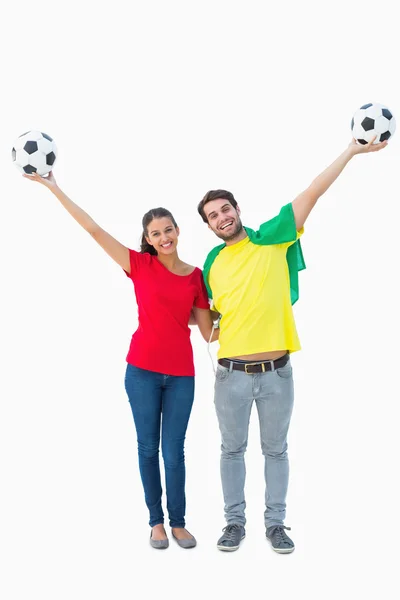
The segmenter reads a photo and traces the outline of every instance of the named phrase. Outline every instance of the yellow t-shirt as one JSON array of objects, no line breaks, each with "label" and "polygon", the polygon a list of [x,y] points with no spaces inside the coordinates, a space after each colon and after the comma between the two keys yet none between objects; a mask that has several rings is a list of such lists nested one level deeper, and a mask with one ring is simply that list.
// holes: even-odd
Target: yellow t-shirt
[{"label": "yellow t-shirt", "polygon": [[[213,294],[213,308],[221,314],[218,358],[226,358],[279,350],[296,351],[301,348],[296,329],[290,296],[290,285],[286,254],[288,247],[295,242],[273,245],[255,245],[247,238],[233,245],[224,247],[213,262],[209,276],[209,281]],[[302,235],[303,229],[297,234],[297,239]]]}]

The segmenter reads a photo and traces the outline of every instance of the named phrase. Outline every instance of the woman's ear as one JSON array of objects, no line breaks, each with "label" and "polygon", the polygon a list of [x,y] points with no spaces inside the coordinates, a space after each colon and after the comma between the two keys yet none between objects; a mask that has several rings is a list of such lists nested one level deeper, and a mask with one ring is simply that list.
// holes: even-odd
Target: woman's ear
[{"label": "woman's ear", "polygon": [[178,226],[176,226],[176,231],[178,237],[180,234],[180,230]]},{"label": "woman's ear", "polygon": [[146,241],[149,245],[154,246],[150,240],[150,238],[146,236],[145,237]]}]

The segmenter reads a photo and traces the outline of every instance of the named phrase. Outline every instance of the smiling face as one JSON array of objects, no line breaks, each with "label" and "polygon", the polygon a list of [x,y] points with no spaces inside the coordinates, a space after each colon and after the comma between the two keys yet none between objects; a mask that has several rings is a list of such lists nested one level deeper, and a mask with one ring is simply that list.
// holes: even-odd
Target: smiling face
[{"label": "smiling face", "polygon": [[204,212],[210,229],[220,238],[225,242],[234,240],[243,230],[243,226],[240,217],[240,207],[234,208],[228,200],[222,199],[216,199],[206,203],[204,207]]},{"label": "smiling face", "polygon": [[152,245],[158,254],[168,255],[173,253],[176,249],[178,242],[179,228],[174,226],[174,225],[169,217],[154,218],[149,224],[147,228],[147,234],[146,239],[148,243]]}]

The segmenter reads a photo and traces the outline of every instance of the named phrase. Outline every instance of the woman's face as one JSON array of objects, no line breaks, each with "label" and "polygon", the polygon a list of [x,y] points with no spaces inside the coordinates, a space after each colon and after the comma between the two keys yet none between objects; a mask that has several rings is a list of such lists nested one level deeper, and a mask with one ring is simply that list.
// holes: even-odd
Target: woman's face
[{"label": "woman's face", "polygon": [[154,218],[149,224],[147,228],[147,234],[146,239],[149,244],[153,245],[158,254],[162,254],[167,255],[173,253],[176,249],[178,242],[179,228],[174,226],[170,218],[168,217]]}]

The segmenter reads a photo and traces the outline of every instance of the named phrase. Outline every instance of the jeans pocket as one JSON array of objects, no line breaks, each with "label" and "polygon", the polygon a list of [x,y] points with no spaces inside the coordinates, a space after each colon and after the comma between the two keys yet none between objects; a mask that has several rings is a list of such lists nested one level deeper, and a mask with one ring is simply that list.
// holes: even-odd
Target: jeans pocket
[{"label": "jeans pocket", "polygon": [[292,367],[289,361],[286,365],[280,368],[276,369],[276,372],[278,376],[284,379],[288,379],[291,378],[292,374]]},{"label": "jeans pocket", "polygon": [[216,376],[215,374],[216,379],[216,383],[220,383],[225,382],[229,375],[229,369],[218,364],[217,363]]}]

